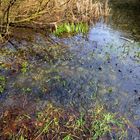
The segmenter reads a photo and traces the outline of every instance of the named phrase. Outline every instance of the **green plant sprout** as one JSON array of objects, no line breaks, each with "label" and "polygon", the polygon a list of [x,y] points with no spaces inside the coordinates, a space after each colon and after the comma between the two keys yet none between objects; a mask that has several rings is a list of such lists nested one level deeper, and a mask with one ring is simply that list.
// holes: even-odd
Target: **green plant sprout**
[{"label": "green plant sprout", "polygon": [[2,93],[4,91],[6,83],[6,81],[5,77],[0,75],[0,93]]},{"label": "green plant sprout", "polygon": [[71,35],[78,34],[79,33],[83,33],[84,34],[88,32],[89,28],[88,24],[86,23],[76,23],[78,24],[70,23],[64,23],[60,25],[59,25],[53,33],[55,36],[62,36],[66,34]]}]

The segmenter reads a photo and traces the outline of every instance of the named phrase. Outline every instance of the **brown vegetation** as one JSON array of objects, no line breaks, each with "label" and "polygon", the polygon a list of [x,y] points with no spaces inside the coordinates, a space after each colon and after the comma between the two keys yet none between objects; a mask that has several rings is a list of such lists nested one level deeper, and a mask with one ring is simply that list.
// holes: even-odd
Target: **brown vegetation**
[{"label": "brown vegetation", "polygon": [[54,106],[50,104],[48,104],[46,108],[42,111],[40,111],[37,113],[33,115],[26,113],[23,108],[11,108],[5,111],[0,117],[0,137],[4,140],[18,139],[19,140],[74,140],[92,140],[90,139],[96,140],[100,138],[106,138],[109,140],[111,139],[111,133],[114,132],[117,138],[123,139],[125,135],[126,125],[125,126],[126,121],[124,118],[118,117],[112,113],[109,113],[104,110],[103,106],[98,106],[86,113],[81,113],[71,110],[67,109],[67,112],[63,109]]},{"label": "brown vegetation", "polygon": [[18,27],[40,28],[45,28],[55,26],[55,27],[61,22],[67,21],[68,22],[88,21],[98,17],[102,15],[107,15],[109,12],[108,4],[108,0],[102,1],[94,2],[91,0],[2,0],[4,1],[0,1],[0,31],[1,35],[9,33],[9,29],[11,26]]}]

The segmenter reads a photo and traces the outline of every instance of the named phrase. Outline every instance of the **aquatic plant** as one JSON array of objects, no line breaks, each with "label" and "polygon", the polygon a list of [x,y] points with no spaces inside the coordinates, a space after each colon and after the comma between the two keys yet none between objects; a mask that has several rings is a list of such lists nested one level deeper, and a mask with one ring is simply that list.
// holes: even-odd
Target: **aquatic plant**
[{"label": "aquatic plant", "polygon": [[24,93],[29,93],[33,90],[32,89],[28,87],[26,88],[23,87],[22,90]]},{"label": "aquatic plant", "polygon": [[4,76],[0,75],[0,93],[2,93],[4,91],[6,83],[6,80]]},{"label": "aquatic plant", "polygon": [[89,27],[87,23],[76,23],[78,24],[70,23],[63,23],[65,24],[58,25],[58,26],[54,32],[52,33],[57,36],[62,36],[68,34],[66,35],[71,35],[79,33],[83,33],[83,34],[88,32],[89,28]]},{"label": "aquatic plant", "polygon": [[135,53],[135,57],[140,58],[140,51]]},{"label": "aquatic plant", "polygon": [[26,73],[27,71],[28,65],[28,61],[27,63],[26,61],[22,63],[21,66],[21,71],[22,73]]},{"label": "aquatic plant", "polygon": [[112,93],[113,91],[112,87],[109,87],[108,90],[109,93]]}]

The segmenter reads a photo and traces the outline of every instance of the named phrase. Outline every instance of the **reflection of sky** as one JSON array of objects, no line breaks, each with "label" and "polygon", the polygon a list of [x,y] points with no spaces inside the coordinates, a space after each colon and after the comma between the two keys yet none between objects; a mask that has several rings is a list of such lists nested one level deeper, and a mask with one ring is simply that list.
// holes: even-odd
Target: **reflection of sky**
[{"label": "reflection of sky", "polygon": [[104,45],[109,43],[109,44],[111,43],[113,45],[121,44],[125,42],[123,41],[125,40],[121,39],[121,37],[123,34],[123,33],[116,31],[110,28],[105,24],[101,22],[99,23],[96,24],[96,25],[92,27],[89,33],[89,39],[90,41],[94,41],[98,43],[100,45]]}]

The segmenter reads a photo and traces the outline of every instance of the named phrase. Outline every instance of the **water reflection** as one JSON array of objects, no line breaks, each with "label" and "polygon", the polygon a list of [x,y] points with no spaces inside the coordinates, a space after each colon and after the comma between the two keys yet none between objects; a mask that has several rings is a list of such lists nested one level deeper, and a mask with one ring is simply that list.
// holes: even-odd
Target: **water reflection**
[{"label": "water reflection", "polygon": [[135,6],[131,6],[131,5],[128,7],[119,7],[113,8],[112,13],[111,19],[110,21],[110,25],[114,28],[118,30],[122,30],[126,32],[127,33],[131,34],[132,37],[137,40],[140,40],[140,16],[139,12],[140,14],[140,10],[137,3]]}]

